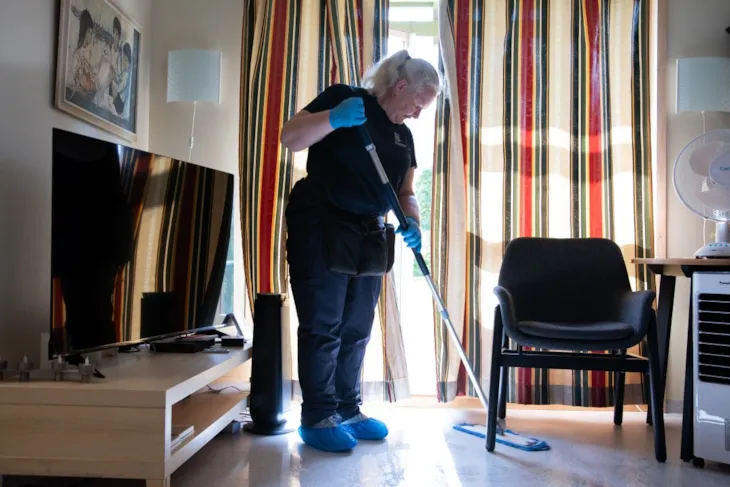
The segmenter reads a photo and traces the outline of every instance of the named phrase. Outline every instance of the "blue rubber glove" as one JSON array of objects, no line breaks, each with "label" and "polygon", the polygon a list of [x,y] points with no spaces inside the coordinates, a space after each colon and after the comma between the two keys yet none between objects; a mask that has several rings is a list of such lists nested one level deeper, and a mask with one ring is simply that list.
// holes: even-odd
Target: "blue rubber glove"
[{"label": "blue rubber glove", "polygon": [[416,220],[412,217],[408,215],[407,219],[408,223],[408,227],[404,230],[401,225],[396,231],[396,233],[401,234],[408,247],[415,250],[420,253],[422,244],[421,230]]},{"label": "blue rubber glove", "polygon": [[357,97],[353,97],[345,100],[334,108],[330,110],[329,117],[330,124],[333,129],[358,126],[364,123],[367,119],[365,113],[364,103],[362,98]]}]

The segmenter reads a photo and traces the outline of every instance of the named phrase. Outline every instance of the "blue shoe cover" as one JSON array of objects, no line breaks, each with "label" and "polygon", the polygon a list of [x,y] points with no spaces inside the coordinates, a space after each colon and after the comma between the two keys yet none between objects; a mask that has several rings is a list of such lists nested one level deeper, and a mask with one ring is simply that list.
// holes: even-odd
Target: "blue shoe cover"
[{"label": "blue shoe cover", "polygon": [[383,440],[388,434],[388,427],[381,421],[368,417],[361,413],[360,413],[342,423],[342,427],[346,429],[353,437],[359,440]]},{"label": "blue shoe cover", "polygon": [[325,420],[312,427],[307,427],[301,426],[298,430],[300,436],[304,443],[316,449],[328,452],[346,452],[351,450],[357,445],[357,441],[344,427],[329,420]]}]

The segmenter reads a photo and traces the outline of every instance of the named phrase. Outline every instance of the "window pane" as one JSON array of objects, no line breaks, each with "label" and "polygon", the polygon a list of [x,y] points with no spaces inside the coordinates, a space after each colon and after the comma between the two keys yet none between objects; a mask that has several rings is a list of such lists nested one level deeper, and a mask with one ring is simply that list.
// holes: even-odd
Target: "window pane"
[{"label": "window pane", "polygon": [[220,299],[220,307],[219,314],[225,314],[234,313],[234,305],[233,301],[234,295],[234,262],[229,260],[226,264],[226,268],[223,280]]},{"label": "window pane", "polygon": [[235,243],[234,239],[235,225],[234,221],[232,221],[225,269],[218,306],[218,315],[224,315],[235,312],[234,301],[235,275],[234,262],[234,249]]},{"label": "window pane", "polygon": [[434,8],[429,6],[391,6],[389,9],[389,22],[434,22]]},{"label": "window pane", "polygon": [[[436,396],[436,379],[435,342],[432,324],[434,320],[433,300],[428,283],[418,268],[412,252],[405,246],[402,239],[398,239],[394,269],[394,273],[411,393],[415,395]],[[422,221],[422,253],[430,267],[430,222],[435,139],[436,103],[434,102],[416,118],[405,121],[414,136],[418,168],[415,175],[415,189]],[[398,30],[392,29],[389,34],[388,44],[389,54],[401,49],[408,49],[411,56],[422,58],[430,62],[434,67],[438,66],[439,50],[437,36],[404,31],[405,26],[399,26]],[[412,7],[402,7],[410,13],[416,9]],[[395,221],[394,216],[389,214],[389,221]]]}]

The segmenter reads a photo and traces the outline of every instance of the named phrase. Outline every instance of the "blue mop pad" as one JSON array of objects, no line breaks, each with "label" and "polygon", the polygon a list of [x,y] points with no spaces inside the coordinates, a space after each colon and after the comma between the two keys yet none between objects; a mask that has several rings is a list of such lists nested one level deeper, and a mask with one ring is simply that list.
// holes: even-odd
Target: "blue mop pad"
[{"label": "blue mop pad", "polygon": [[[504,430],[503,434],[497,433],[495,442],[508,446],[522,450],[531,452],[538,451],[546,451],[550,449],[549,445],[544,441],[533,438],[522,436],[510,430]],[[453,427],[455,430],[484,439],[486,439],[486,426],[467,423],[461,423]]]}]

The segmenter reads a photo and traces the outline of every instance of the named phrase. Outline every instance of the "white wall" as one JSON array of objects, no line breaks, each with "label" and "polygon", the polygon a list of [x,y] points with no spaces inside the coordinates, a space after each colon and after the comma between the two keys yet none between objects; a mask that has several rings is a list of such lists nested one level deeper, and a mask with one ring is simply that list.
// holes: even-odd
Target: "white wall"
[{"label": "white wall", "polygon": [[150,151],[177,158],[188,160],[188,140],[191,128],[192,105],[188,103],[166,103],[167,63],[168,51],[185,48],[221,50],[223,54],[221,93],[221,104],[203,103],[197,105],[195,140],[192,162],[232,173],[237,173],[238,161],[240,63],[243,8],[243,0],[216,0],[209,2],[197,0],[154,0],[152,7],[154,26],[151,62]]},{"label": "white wall", "polygon": [[[730,0],[669,0],[667,47],[668,60],[667,73],[667,182],[668,257],[691,257],[696,250],[703,245],[703,220],[689,211],[676,196],[672,183],[672,173],[675,160],[682,148],[702,132],[702,119],[699,113],[676,113],[676,60],[681,57],[712,56],[730,57],[730,36],[724,29],[730,25]],[[667,390],[670,410],[674,409],[683,396],[687,329],[689,284],[686,279],[677,279],[670,354],[670,366]],[[730,127],[730,114],[707,113],[707,130]],[[712,224],[707,224],[708,235]]]},{"label": "white wall", "polygon": [[[118,140],[113,136],[53,108],[56,45],[58,28],[57,2],[49,0],[1,0],[0,5],[0,354],[14,362],[26,354],[37,364],[40,353],[40,334],[49,330],[50,294],[51,168],[51,136],[53,126],[108,140]],[[149,106],[149,75],[151,16],[150,0],[117,0],[118,6],[140,24],[143,36],[139,83],[139,137],[136,146],[145,150],[148,144]]]},{"label": "white wall", "polygon": [[[243,19],[243,0],[217,0],[205,2],[198,0],[154,0],[152,7],[152,17],[154,21],[150,75],[150,151],[188,161],[188,147],[192,118],[192,105],[188,103],[166,103],[166,96],[168,51],[187,48],[220,50],[222,54],[221,104],[198,103],[195,124],[195,141],[192,153],[192,162],[236,175],[236,189],[238,189],[240,82],[240,66]],[[235,287],[235,311],[239,321],[245,320],[252,326],[245,290],[238,197],[237,190],[234,203]]]}]

